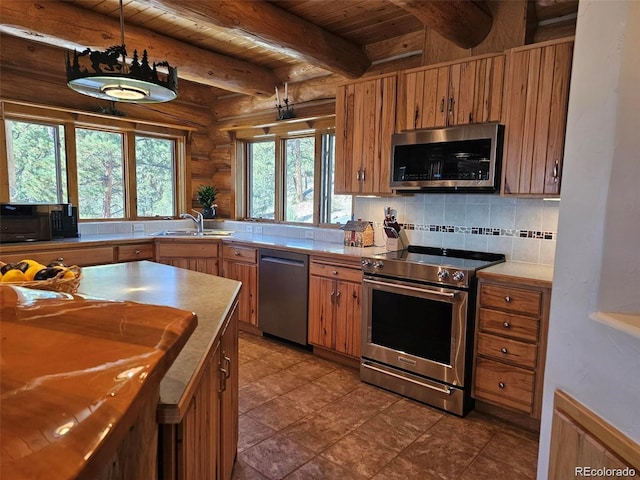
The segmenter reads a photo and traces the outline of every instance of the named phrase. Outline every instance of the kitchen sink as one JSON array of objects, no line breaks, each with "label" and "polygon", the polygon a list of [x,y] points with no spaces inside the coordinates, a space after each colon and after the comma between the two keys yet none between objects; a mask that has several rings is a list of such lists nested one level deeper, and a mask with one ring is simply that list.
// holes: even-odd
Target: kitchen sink
[{"label": "kitchen sink", "polygon": [[233,235],[234,231],[230,231],[215,229],[206,229],[202,232],[198,232],[195,230],[164,230],[156,232],[149,234],[149,236],[170,236],[191,237],[195,237],[210,236],[214,237],[229,236]]}]

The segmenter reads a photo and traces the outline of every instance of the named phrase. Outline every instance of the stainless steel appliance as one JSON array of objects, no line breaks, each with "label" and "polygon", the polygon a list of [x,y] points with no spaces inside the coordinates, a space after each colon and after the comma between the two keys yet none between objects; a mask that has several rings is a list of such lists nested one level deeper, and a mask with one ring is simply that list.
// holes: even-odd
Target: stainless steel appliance
[{"label": "stainless steel appliance", "polygon": [[478,269],[504,261],[505,256],[501,254],[417,246],[410,246],[404,250],[363,258],[362,356],[360,370],[362,380],[459,415],[465,415],[472,407],[470,388],[476,279],[474,274]]},{"label": "stainless steel appliance", "polygon": [[270,249],[259,249],[259,317],[260,329],[264,332],[303,345],[307,346],[308,285],[308,274],[309,268],[308,255],[293,252]]},{"label": "stainless steel appliance", "polygon": [[62,238],[78,237],[78,226],[77,207],[67,204],[25,204],[4,203],[0,205],[0,242],[13,242],[47,240]]},{"label": "stainless steel appliance", "polygon": [[409,131],[392,135],[391,188],[398,190],[405,190],[477,192],[496,191],[499,187],[504,126],[494,123]]}]

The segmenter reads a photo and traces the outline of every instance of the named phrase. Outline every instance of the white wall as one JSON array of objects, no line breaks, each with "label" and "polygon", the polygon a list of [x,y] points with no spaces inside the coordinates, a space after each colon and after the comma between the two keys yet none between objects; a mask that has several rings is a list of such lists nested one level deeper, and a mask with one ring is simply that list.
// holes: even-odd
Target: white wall
[{"label": "white wall", "polygon": [[[551,311],[538,470],[538,479],[545,479],[548,471],[549,447],[554,390],[562,389],[636,441],[640,441],[640,338],[591,320],[590,315],[600,307],[635,302],[640,294],[640,241],[639,202],[640,140],[638,81],[640,37],[640,3],[636,0],[580,0],[570,95],[562,188]],[[624,298],[613,299],[605,294],[619,288]]]}]

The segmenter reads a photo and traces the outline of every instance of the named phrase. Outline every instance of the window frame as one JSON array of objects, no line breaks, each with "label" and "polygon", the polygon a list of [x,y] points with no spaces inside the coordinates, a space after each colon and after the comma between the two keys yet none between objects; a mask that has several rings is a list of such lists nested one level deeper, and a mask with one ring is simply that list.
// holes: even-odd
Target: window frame
[{"label": "window frame", "polygon": [[64,130],[67,177],[67,202],[78,205],[79,198],[77,174],[78,174],[76,149],[76,128],[89,129],[123,134],[124,186],[125,217],[78,219],[86,222],[145,220],[167,217],[146,217],[137,215],[137,197],[135,151],[135,141],[137,136],[174,140],[174,217],[191,205],[190,186],[187,177],[188,155],[188,145],[192,131],[196,128],[128,118],[122,118],[62,108],[56,108],[22,102],[17,102],[2,100],[0,104],[2,119],[0,133],[0,202],[9,202],[8,147],[5,120],[12,120],[47,125],[62,126]]},{"label": "window frame", "polygon": [[[272,133],[257,133],[253,131],[235,135],[236,175],[237,200],[236,211],[240,213],[239,217],[252,221],[279,223],[296,226],[336,228],[340,228],[341,224],[320,222],[321,215],[326,207],[326,193],[325,185],[327,174],[324,170],[323,147],[323,136],[329,134],[335,134],[335,127],[333,123],[320,125],[316,128],[301,128],[301,124],[294,124],[284,125]],[[313,222],[290,222],[285,220],[285,153],[285,141],[292,138],[311,137],[315,137],[314,180],[314,192],[318,192],[319,198],[314,202],[313,213]],[[276,157],[275,168],[276,181],[275,190],[276,197],[275,214],[275,220],[249,217],[249,184],[250,176],[248,144],[274,140]],[[353,210],[353,195],[352,197],[352,212]]]}]

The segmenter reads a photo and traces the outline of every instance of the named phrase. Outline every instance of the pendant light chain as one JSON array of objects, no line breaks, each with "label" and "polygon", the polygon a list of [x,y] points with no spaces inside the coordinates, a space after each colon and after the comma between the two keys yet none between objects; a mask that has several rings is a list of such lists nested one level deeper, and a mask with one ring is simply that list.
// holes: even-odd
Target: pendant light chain
[{"label": "pendant light chain", "polygon": [[[123,4],[123,0],[120,0],[119,3],[120,24],[121,40],[121,44],[123,48],[124,50],[125,48],[124,31],[124,21]],[[123,65],[125,65],[126,60],[126,56],[124,52],[123,51],[122,56]]]}]

